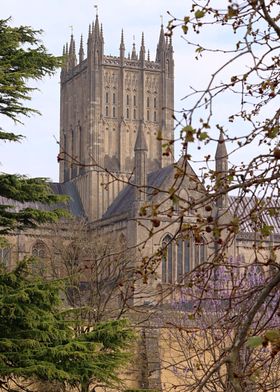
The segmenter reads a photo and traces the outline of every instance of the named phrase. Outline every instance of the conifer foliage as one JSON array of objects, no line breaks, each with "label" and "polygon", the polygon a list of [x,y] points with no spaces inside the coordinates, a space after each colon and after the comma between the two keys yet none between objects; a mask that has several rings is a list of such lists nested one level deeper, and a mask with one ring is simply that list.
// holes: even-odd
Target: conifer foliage
[{"label": "conifer foliage", "polygon": [[[11,27],[8,20],[0,20],[0,138],[1,142],[14,141],[20,141],[22,136],[1,128],[1,120],[6,117],[17,123],[22,123],[22,116],[29,116],[34,113],[40,112],[26,105],[26,101],[31,101],[31,93],[36,89],[28,84],[32,81],[39,80],[46,75],[52,75],[60,64],[61,59],[48,53],[46,49],[39,39],[41,31],[37,31],[25,26]],[[26,227],[33,227],[38,223],[44,223],[48,221],[53,221],[63,214],[62,209],[50,208],[41,209],[34,202],[49,204],[65,200],[53,194],[44,178],[29,179],[24,176],[1,173],[0,178],[0,196],[22,202],[29,202],[34,203],[25,206],[14,208],[13,203],[8,201],[0,205],[0,234],[5,234],[17,229],[22,229]]]},{"label": "conifer foliage", "polygon": [[133,339],[133,332],[128,328],[126,320],[114,321],[98,324],[89,333],[73,336],[73,325],[70,321],[69,313],[63,310],[60,298],[61,283],[32,278],[28,272],[28,262],[21,262],[13,272],[0,272],[0,384],[10,391],[16,384],[22,388],[33,383],[32,390],[36,389],[36,382],[40,381],[57,382],[64,386],[76,386],[82,391],[88,391],[92,383],[100,383],[107,386],[115,386],[121,382],[116,372],[126,363],[128,358],[127,347]]},{"label": "conifer foliage", "polygon": [[[68,311],[64,310],[60,299],[62,282],[46,281],[36,278],[29,273],[28,261],[24,260],[12,271],[5,271],[0,267],[0,388],[7,391],[38,390],[39,381],[60,384],[63,391],[68,386],[73,386],[84,392],[89,391],[91,386],[100,383],[107,386],[114,386],[120,383],[118,372],[121,366],[127,362],[128,355],[126,351],[133,335],[125,320],[111,321],[93,326],[88,334],[74,335],[75,328]],[[60,59],[47,53],[46,49],[39,41],[40,32],[24,26],[18,27],[11,27],[8,20],[0,20],[0,120],[5,116],[16,122],[21,122],[20,116],[28,116],[37,111],[25,105],[26,100],[30,100],[33,88],[28,85],[29,81],[41,79],[44,75],[52,75],[60,63]],[[0,174],[0,198],[2,197],[0,208],[0,234],[12,233],[16,229],[23,229],[57,219],[63,214],[63,210],[54,208],[51,204],[63,201],[63,199],[53,194],[44,178],[29,179],[23,175]],[[19,141],[22,136],[2,129],[0,124],[0,141]],[[19,205],[14,202],[25,203]]]}]

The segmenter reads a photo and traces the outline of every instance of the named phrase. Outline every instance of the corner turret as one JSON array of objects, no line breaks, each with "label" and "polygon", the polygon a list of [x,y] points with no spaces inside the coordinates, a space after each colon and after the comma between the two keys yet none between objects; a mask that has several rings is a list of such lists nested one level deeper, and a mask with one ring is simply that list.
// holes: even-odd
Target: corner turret
[{"label": "corner turret", "polygon": [[145,187],[147,184],[147,153],[148,149],[144,133],[144,123],[145,122],[141,121],[138,131],[134,149],[135,155],[135,172],[134,183],[136,187],[135,194],[135,201],[139,203],[146,201],[146,191]]}]

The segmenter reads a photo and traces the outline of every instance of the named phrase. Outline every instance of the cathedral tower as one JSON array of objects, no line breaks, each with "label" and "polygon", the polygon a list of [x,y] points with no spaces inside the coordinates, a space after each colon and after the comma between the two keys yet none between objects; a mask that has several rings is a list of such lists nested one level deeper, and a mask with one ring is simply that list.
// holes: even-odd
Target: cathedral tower
[{"label": "cathedral tower", "polygon": [[122,30],[118,57],[105,55],[103,32],[96,15],[96,20],[89,28],[87,44],[87,59],[84,55],[83,39],[81,37],[77,63],[75,39],[72,34],[70,44],[64,48],[65,62],[61,72],[61,107],[60,136],[61,154],[63,158],[60,162],[60,182],[72,181],[76,183],[87,215],[91,221],[100,218],[122,188],[122,182],[113,181],[108,173],[112,173],[114,177],[123,180],[130,178],[135,169],[134,148],[139,127],[142,128],[147,145],[147,173],[171,164],[172,157],[162,156],[162,141],[156,139],[160,130],[163,139],[173,139],[174,74],[173,51],[171,39],[164,37],[163,26],[161,28],[155,61],[151,61],[146,55],[145,41],[143,33],[139,54],[134,45],[131,54],[126,56],[124,35]]}]

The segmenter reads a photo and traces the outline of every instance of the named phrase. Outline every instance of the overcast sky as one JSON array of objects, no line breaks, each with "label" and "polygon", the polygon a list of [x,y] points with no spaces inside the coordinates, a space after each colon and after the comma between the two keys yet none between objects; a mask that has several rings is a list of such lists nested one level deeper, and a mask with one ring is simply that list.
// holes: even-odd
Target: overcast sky
[{"label": "overcast sky", "polygon": [[[1,8],[1,18],[7,18],[11,16],[13,25],[29,25],[36,29],[44,29],[43,41],[51,54],[60,55],[64,44],[69,38],[72,25],[76,40],[79,41],[80,35],[84,35],[86,41],[88,26],[95,17],[96,10],[93,5],[98,4],[99,19],[103,26],[105,42],[105,54],[118,55],[121,29],[124,28],[126,50],[131,51],[134,35],[138,49],[143,30],[145,34],[146,49],[150,49],[152,58],[154,57],[157,44],[162,14],[165,26],[170,18],[167,14],[168,10],[178,17],[183,17],[185,13],[185,4],[190,4],[190,0],[78,0],[12,0],[6,1],[0,0]],[[42,116],[34,116],[29,119],[24,119],[24,127],[16,127],[16,132],[26,135],[26,139],[19,145],[5,143],[0,146],[0,170],[5,172],[25,174],[29,176],[41,176],[50,178],[54,181],[58,181],[58,165],[56,161],[58,146],[56,142],[59,134],[59,71],[56,76],[39,83],[40,92],[35,93],[32,102],[33,107],[40,110]],[[190,84],[200,85],[206,82],[207,74],[203,70],[204,65],[200,63],[200,71],[194,59],[194,49],[187,46],[181,36],[180,30],[174,34],[175,82],[175,108],[179,110],[184,106],[181,100]],[[0,126],[13,129],[13,124],[8,123],[1,118]],[[220,34],[218,30],[214,30],[211,34],[210,40],[216,40]],[[211,63],[207,63],[208,69]]]}]

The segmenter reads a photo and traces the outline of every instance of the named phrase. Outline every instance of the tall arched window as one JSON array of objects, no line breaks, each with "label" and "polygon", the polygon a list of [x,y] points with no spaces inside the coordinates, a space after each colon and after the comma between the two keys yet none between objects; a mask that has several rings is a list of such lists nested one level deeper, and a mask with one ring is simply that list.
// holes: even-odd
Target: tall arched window
[{"label": "tall arched window", "polygon": [[147,97],[147,108],[151,107],[150,106],[150,99],[151,98]]},{"label": "tall arched window", "polygon": [[148,109],[147,111],[147,121],[151,120],[150,119],[150,114]]},{"label": "tall arched window", "polygon": [[126,116],[128,120],[129,118],[129,109],[127,109],[127,111]]},{"label": "tall arched window", "polygon": [[126,102],[128,106],[129,104],[129,95],[126,96],[126,101],[128,102]]},{"label": "tall arched window", "polygon": [[172,236],[168,235],[164,238],[162,245],[163,251],[164,249],[164,254],[162,258],[162,282],[165,283],[172,283],[173,279],[173,269],[172,250],[172,246],[171,237]]},{"label": "tall arched window", "polygon": [[136,105],[136,95],[134,95],[133,98],[133,103],[135,107]]},{"label": "tall arched window", "polygon": [[181,239],[180,238],[177,242],[177,282],[179,282],[179,283],[183,281],[184,272],[183,265],[184,267],[183,260],[183,240]]},{"label": "tall arched window", "polygon": [[186,273],[190,272],[191,268],[191,262],[190,264],[191,259],[190,244],[190,239],[186,239],[184,242],[184,272]]},{"label": "tall arched window", "polygon": [[133,117],[135,121],[136,119],[136,109],[134,109],[133,112]]},{"label": "tall arched window", "polygon": [[158,107],[157,106],[157,100],[155,96],[154,101],[154,108]]},{"label": "tall arched window", "polygon": [[5,267],[9,267],[11,256],[11,248],[9,247],[2,247],[4,248],[0,248],[0,264]]},{"label": "tall arched window", "polygon": [[109,115],[109,110],[108,106],[106,106],[105,111],[105,116],[108,117]]},{"label": "tall arched window", "polygon": [[47,267],[48,252],[47,247],[43,241],[39,240],[33,245],[32,250],[32,255],[35,259],[33,265],[33,272],[43,275],[45,275],[48,265]]},{"label": "tall arched window", "polygon": [[154,112],[154,122],[158,121],[157,120],[157,114],[155,110]]},{"label": "tall arched window", "polygon": [[107,91],[105,95],[105,101],[107,105],[109,102],[109,94]]},{"label": "tall arched window", "polygon": [[200,239],[195,241],[194,252],[194,265],[197,266],[200,264],[204,263],[206,260],[206,245],[205,240],[202,236]]},{"label": "tall arched window", "polygon": [[116,102],[116,95],[117,94],[113,93],[113,104],[117,103]]},{"label": "tall arched window", "polygon": [[190,234],[189,238],[183,237],[174,239],[169,235],[165,236],[162,243],[162,248],[164,252],[162,259],[162,283],[174,283],[181,284],[185,282],[186,275],[195,267],[202,263],[206,262],[206,240],[202,237],[198,240],[194,241],[194,237]]},{"label": "tall arched window", "polygon": [[177,283],[183,283],[185,274],[189,272],[190,272],[190,240],[188,239],[184,240],[180,238],[180,239],[177,240],[177,244],[176,248],[177,250],[176,254],[177,266],[177,275],[176,279]]},{"label": "tall arched window", "polygon": [[116,116],[116,109],[117,108],[113,107],[113,118],[117,117]]}]

